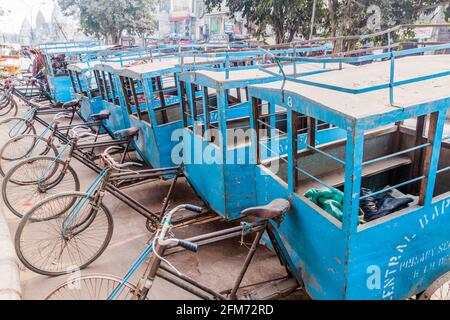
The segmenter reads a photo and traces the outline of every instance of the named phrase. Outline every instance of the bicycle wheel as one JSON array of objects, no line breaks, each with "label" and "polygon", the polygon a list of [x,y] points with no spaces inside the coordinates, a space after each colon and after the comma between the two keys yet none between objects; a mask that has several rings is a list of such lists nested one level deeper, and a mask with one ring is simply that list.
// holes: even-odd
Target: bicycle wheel
[{"label": "bicycle wheel", "polygon": [[450,300],[450,272],[448,272],[441,277],[437,280],[421,295],[419,299],[422,300],[439,300],[446,301]]},{"label": "bicycle wheel", "polygon": [[18,111],[18,106],[14,99],[12,97],[8,97],[8,99],[7,97],[2,105],[1,104],[0,111],[0,117],[5,117],[3,116],[9,115],[10,117],[14,117],[17,115]]},{"label": "bicycle wheel", "polygon": [[55,159],[59,152],[56,147],[52,144],[46,138],[42,138],[37,135],[21,135],[12,138],[6,142],[0,150],[0,174],[3,176],[19,161],[35,156],[54,155]]},{"label": "bicycle wheel", "polygon": [[62,192],[75,192],[80,191],[80,184],[78,175],[70,165],[64,175],[62,171],[66,163],[60,160],[56,161],[54,157],[34,157],[18,163],[8,172],[2,184],[2,194],[4,202],[8,209],[15,215],[20,218],[38,203],[49,197]]},{"label": "bicycle wheel", "polygon": [[[39,203],[26,214],[21,221],[15,235],[15,248],[20,261],[28,268],[34,272],[48,276],[58,276],[70,273],[74,270],[80,270],[85,268],[97,259],[104,251],[110,242],[113,231],[113,219],[108,209],[102,203],[98,208],[94,208],[92,202],[94,198],[88,198],[87,194],[71,192],[55,195]],[[81,202],[80,209],[77,215],[73,216],[73,209]]]},{"label": "bicycle wheel", "polygon": [[[114,276],[106,275],[90,275],[86,276],[82,276],[78,278],[69,280],[55,288],[44,300],[79,300],[83,301],[90,300],[107,300],[114,290],[122,283],[122,279]],[[126,282],[121,290],[118,294],[115,300],[131,300],[136,287],[130,283]]]},{"label": "bicycle wheel", "polygon": [[29,120],[19,117],[11,117],[0,121],[0,136],[7,138],[12,138],[16,136],[29,134],[36,135],[36,130],[33,125]]},{"label": "bicycle wheel", "polygon": [[[10,97],[2,97],[0,104],[0,117],[3,117],[9,114],[9,113],[14,107],[12,100]],[[14,116],[13,114],[12,116]]]}]

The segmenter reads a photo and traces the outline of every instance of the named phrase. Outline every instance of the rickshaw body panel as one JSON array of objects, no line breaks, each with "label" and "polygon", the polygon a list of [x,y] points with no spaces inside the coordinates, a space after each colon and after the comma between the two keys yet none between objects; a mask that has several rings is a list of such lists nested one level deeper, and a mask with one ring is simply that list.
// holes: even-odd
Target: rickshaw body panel
[{"label": "rickshaw body panel", "polygon": [[75,96],[71,81],[68,76],[61,76],[57,77],[51,76],[48,79],[51,92],[54,100],[61,102],[68,102],[74,100]]},{"label": "rickshaw body panel", "polygon": [[103,100],[102,102],[103,108],[104,110],[108,110],[110,112],[110,116],[109,119],[105,120],[104,122],[107,129],[111,134],[115,131],[122,130],[127,128],[124,121],[124,118],[121,107],[107,101]]},{"label": "rickshaw body panel", "polygon": [[[215,212],[223,216],[226,216],[226,210],[225,203],[226,199],[225,192],[223,167],[216,165],[203,165],[204,161],[214,161],[214,158],[209,156],[212,152],[204,152],[205,149],[210,150],[211,146],[200,137],[188,129],[184,129],[183,133],[184,163],[184,172],[187,179],[193,188],[203,201]],[[220,158],[220,149],[216,148],[218,155]],[[195,150],[201,150],[201,155],[199,152],[195,152]],[[196,161],[196,157],[200,157],[199,160]]]},{"label": "rickshaw body panel", "polygon": [[159,164],[160,162],[159,157],[159,153],[156,142],[153,129],[150,124],[144,121],[139,120],[136,116],[132,115],[128,117],[129,119],[131,127],[139,127],[139,133],[137,139],[135,138],[134,144],[136,151],[143,160],[148,164],[155,168],[160,168]]},{"label": "rickshaw body panel", "polygon": [[[437,173],[450,169],[445,150],[442,145],[446,112],[450,106],[446,88],[448,74],[439,74],[405,81],[406,85],[418,82],[411,90],[418,96],[420,82],[424,81],[423,90],[434,98],[426,100],[426,96],[409,100],[405,97],[398,105],[402,108],[393,108],[380,103],[380,111],[353,113],[360,101],[352,101],[353,95],[348,96],[348,109],[334,108],[333,101],[321,103],[321,94],[326,94],[318,89],[309,96],[301,97],[302,91],[308,87],[296,88],[297,92],[284,91],[286,109],[342,127],[346,132],[344,167],[344,181],[342,223],[300,194],[301,180],[295,178],[295,172],[298,168],[293,156],[288,159],[288,182],[282,180],[262,165],[255,166],[256,174],[258,205],[264,205],[277,198],[289,199],[292,206],[279,226],[274,223],[276,229],[275,236],[279,241],[283,255],[297,280],[303,282],[308,293],[314,299],[380,300],[385,299],[399,300],[411,298],[427,289],[450,269],[450,242],[449,238],[450,216],[450,194],[446,188],[436,188]],[[373,196],[386,194],[391,190],[399,190],[401,194],[415,196],[405,209],[395,211],[371,221],[360,224],[361,201],[369,196],[363,196],[361,188],[367,186],[362,181],[364,177],[363,166],[424,149],[423,160],[416,160],[425,172],[399,179],[401,183],[385,179],[394,184],[387,184],[372,191]],[[418,117],[428,117],[427,133],[418,134],[413,128],[413,139],[423,138],[412,146],[400,144],[387,153],[375,154],[380,150],[388,147],[385,142],[378,146],[369,146],[368,132],[389,125],[396,125],[396,133],[403,134],[401,122]],[[281,89],[262,87],[254,91],[250,87],[250,97],[279,96]],[[290,137],[288,155],[293,155],[292,117],[296,115],[292,113],[288,124]],[[420,181],[417,192],[398,189]],[[386,90],[384,99],[396,102],[395,91]],[[389,172],[393,168],[381,166],[375,175]],[[336,183],[327,188],[336,192],[340,184]],[[424,82],[432,78],[440,79],[433,82]],[[394,62],[391,61],[392,78]],[[431,92],[436,87],[436,93]]]},{"label": "rickshaw body panel", "polygon": [[290,194],[286,186],[284,186],[266,171],[260,167],[255,166],[258,203],[266,204],[277,198],[289,199],[292,206],[291,210],[287,213],[279,226],[273,222],[276,238],[281,247],[282,252],[294,277],[301,283],[303,282],[308,295],[315,299],[344,299],[345,295],[346,253],[346,242],[341,228],[325,216],[318,213],[295,195]]},{"label": "rickshaw body panel", "polygon": [[[187,178],[201,198],[218,214],[227,219],[233,220],[240,218],[242,210],[257,205],[256,194],[257,184],[254,171],[255,162],[251,160],[251,148],[247,145],[233,148],[217,147],[215,151],[225,157],[226,161],[213,162],[194,163],[192,153],[184,164]],[[233,83],[226,83],[222,86],[207,77],[190,74],[182,74],[180,79],[188,84],[195,84],[215,89],[219,95],[224,95],[225,89],[242,88],[257,83],[267,83],[273,81],[270,77],[251,81],[240,81],[239,84]],[[247,101],[233,106],[226,106],[224,99],[218,96],[218,111],[211,112],[210,121],[222,122],[242,118],[250,117],[251,101]],[[203,157],[211,152],[212,145],[208,143],[199,136],[192,133],[191,129],[184,129],[185,133],[184,138],[191,150],[196,146],[197,153],[201,152]],[[320,132],[316,137],[321,144],[346,137],[346,130],[333,129]],[[207,183],[214,180],[214,189]],[[188,91],[189,100],[193,93]],[[266,100],[273,102],[273,96]],[[198,120],[204,120],[204,116],[200,116]],[[192,120],[188,121],[188,125],[192,126]],[[225,134],[222,129],[221,134]],[[279,104],[281,105],[281,98]]]},{"label": "rickshaw body panel", "polygon": [[[167,123],[168,124],[159,125],[153,128],[155,140],[157,144],[158,153],[159,157],[159,166],[154,166],[157,168],[172,167],[177,165],[174,161],[172,153],[174,149],[180,142],[172,138],[172,134],[177,130],[182,130],[182,124],[180,120],[175,122]],[[150,140],[145,144],[152,143],[153,140]]]},{"label": "rickshaw body panel", "polygon": [[[218,147],[214,148],[215,153],[212,153],[212,146],[197,135],[193,134],[191,130],[184,129],[184,147],[189,148],[190,152],[185,155],[185,160],[184,167],[189,181],[197,192],[205,202],[213,208],[216,213],[227,219],[233,220],[241,217],[241,212],[247,208],[252,207],[258,204],[264,204],[264,200],[256,202],[258,200],[256,189],[260,188],[255,175],[255,165],[252,159],[251,152],[251,148],[247,145],[227,150],[226,157],[229,163],[223,163],[220,153],[222,150]],[[334,128],[318,132],[317,139],[318,143],[325,143],[337,140],[345,137],[345,131],[338,128]],[[281,139],[278,144],[272,146],[271,150],[275,152],[285,152],[287,145],[287,139]],[[299,141],[299,151],[305,147]],[[215,187],[211,188],[212,180]],[[268,154],[268,158],[274,155]]]},{"label": "rickshaw body panel", "polygon": [[86,95],[75,94],[76,99],[80,100],[80,117],[84,120],[82,121],[88,122],[92,121],[91,116],[100,112],[103,108],[103,103],[101,99],[101,97],[97,97],[91,98],[84,96]]},{"label": "rickshaw body panel", "polygon": [[377,220],[375,225],[364,225],[350,240],[347,299],[383,299],[392,300],[407,299],[426,290],[431,284],[450,269],[450,240],[448,236],[450,227],[450,198],[448,194],[435,201],[429,210],[419,207],[400,212],[394,217],[389,216],[384,219]]},{"label": "rickshaw body panel", "polygon": [[[227,219],[238,219],[242,210],[255,205],[255,185],[253,165],[249,163],[250,155],[250,149],[246,146],[229,149],[224,151],[219,147],[206,142],[201,136],[194,134],[190,129],[184,129],[184,146],[190,148],[191,152],[187,155],[187,159],[184,164],[185,171],[189,181],[196,191],[207,204],[218,214]],[[249,116],[249,103],[243,103],[226,110],[226,119],[234,119]],[[210,113],[210,121],[219,121],[219,116],[218,111]],[[226,152],[224,161],[222,152]],[[210,187],[212,182],[215,188]]]}]

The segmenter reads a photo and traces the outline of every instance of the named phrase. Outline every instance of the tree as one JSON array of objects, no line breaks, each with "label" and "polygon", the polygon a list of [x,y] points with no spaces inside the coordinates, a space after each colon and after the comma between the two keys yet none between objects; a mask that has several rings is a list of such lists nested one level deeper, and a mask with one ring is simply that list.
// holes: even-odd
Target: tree
[{"label": "tree", "polygon": [[390,0],[328,0],[328,9],[330,32],[331,36],[343,35],[341,36],[360,34],[382,30],[401,24],[410,24],[416,22],[421,15],[429,13],[433,11],[439,6],[444,6],[449,5],[450,1],[436,0],[398,0],[394,1]]},{"label": "tree", "polygon": [[[331,37],[355,35],[365,34],[387,29],[402,24],[414,24],[422,14],[427,14],[433,12],[437,7],[441,6],[445,7],[450,1],[434,0],[398,0],[394,1],[390,0],[327,0],[328,16],[328,33]],[[343,43],[335,42],[335,50],[339,51],[343,49],[350,50],[356,45],[355,41],[348,41]],[[386,36],[376,42],[387,44]],[[345,46],[342,49],[341,45]]]},{"label": "tree", "polygon": [[[353,35],[368,33],[389,28],[399,24],[405,24],[414,23],[422,14],[432,12],[439,6],[447,7],[446,12],[448,18],[450,12],[449,1],[437,0],[316,0],[205,0],[208,11],[220,8],[223,2],[228,8],[230,12],[230,17],[234,18],[239,13],[246,19],[248,28],[254,26],[254,35],[259,36],[266,36],[266,27],[271,27],[275,35],[276,43],[289,42],[297,35],[309,38],[311,31],[311,20],[321,36],[332,36],[330,37]],[[314,2],[316,2],[316,13],[313,19],[313,12]]]},{"label": "tree", "polygon": [[155,22],[153,18],[154,7],[154,0],[58,0],[59,5],[66,16],[78,16],[80,20],[81,28],[86,35],[92,35],[98,37],[102,37],[114,44],[118,44],[124,31],[131,33],[135,33],[142,37],[154,31],[155,27]]},{"label": "tree", "polygon": [[[247,27],[254,28],[254,34],[259,37],[263,37],[267,35],[266,33],[267,27],[271,28],[275,35],[276,43],[291,42],[296,35],[302,36],[309,39],[311,24],[311,20],[314,1],[310,0],[226,0],[225,3],[230,12],[230,17],[234,19],[239,12],[247,21]],[[324,22],[323,18],[326,11],[324,5],[323,0],[317,0],[316,3],[315,25],[318,26]],[[220,9],[223,1],[221,0],[205,0],[206,8],[210,12],[214,9]]]}]

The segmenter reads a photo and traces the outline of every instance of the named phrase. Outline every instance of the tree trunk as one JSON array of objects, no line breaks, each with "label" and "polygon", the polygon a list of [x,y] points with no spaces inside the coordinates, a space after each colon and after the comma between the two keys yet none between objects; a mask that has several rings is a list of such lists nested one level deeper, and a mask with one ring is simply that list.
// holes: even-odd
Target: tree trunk
[{"label": "tree trunk", "polygon": [[284,43],[284,37],[283,33],[282,33],[279,31],[274,32],[276,33],[276,44],[280,44]]},{"label": "tree trunk", "polygon": [[118,34],[115,32],[111,34],[111,41],[112,43],[110,44],[114,45],[118,45],[119,43]]},{"label": "tree trunk", "polygon": [[[331,37],[333,38],[337,36],[337,10],[338,0],[328,0],[328,7],[330,24],[331,32]],[[333,51],[336,52],[340,51],[339,47],[340,43],[339,41],[334,40],[333,43]]]},{"label": "tree trunk", "polygon": [[331,31],[331,37],[336,37],[337,33],[337,0],[328,0],[328,6],[329,16]]},{"label": "tree trunk", "polygon": [[287,41],[288,43],[292,42],[295,36],[296,32],[295,30],[291,30],[289,33],[288,39]]}]

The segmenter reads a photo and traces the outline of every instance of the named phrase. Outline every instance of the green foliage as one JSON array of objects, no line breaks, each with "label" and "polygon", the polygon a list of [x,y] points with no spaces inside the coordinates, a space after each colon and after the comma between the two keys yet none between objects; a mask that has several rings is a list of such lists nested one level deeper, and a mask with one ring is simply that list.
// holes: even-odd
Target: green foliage
[{"label": "green foliage", "polygon": [[155,22],[153,18],[154,7],[154,0],[58,0],[58,3],[65,15],[78,15],[80,20],[81,28],[85,34],[104,38],[111,41],[114,45],[118,43],[125,29],[130,33],[134,33],[140,36],[144,36],[154,31],[155,27]]},{"label": "green foliage", "polygon": [[[225,3],[230,11],[230,16],[234,18],[237,13],[241,12],[243,18],[247,19],[247,27],[250,27],[255,35],[259,37],[264,37],[268,27],[272,28],[276,38],[277,43],[288,42],[292,41],[295,36],[309,37],[312,12],[313,4],[313,0],[226,0]],[[325,8],[323,0],[317,0],[316,22],[315,26],[320,26],[324,21]],[[207,7],[208,11],[219,8],[223,0],[206,0],[205,3]]]},{"label": "green foliage", "polygon": [[[328,0],[328,7],[330,24],[329,34],[332,36],[340,36],[364,34],[384,30],[402,24],[414,24],[422,14],[429,14],[435,11],[436,7],[443,4],[443,0],[398,0],[394,1],[390,0]],[[405,40],[413,36],[409,29],[402,34],[395,35],[401,38],[393,40]],[[343,48],[336,46],[336,50],[346,49],[351,50],[356,43],[352,42],[346,42]],[[379,39],[375,39],[376,44],[387,44],[387,39],[385,35]]]},{"label": "green foliage", "polygon": [[[339,36],[363,34],[386,29],[399,24],[407,24],[414,23],[422,14],[433,12],[437,6],[447,3],[442,0],[323,0],[317,0],[316,27],[315,35],[326,36]],[[297,35],[307,38],[309,37],[313,0],[205,0],[206,5],[209,11],[220,7],[223,1],[229,9],[231,17],[235,17],[237,13],[241,12],[243,17],[247,19],[247,27],[255,26],[253,31],[256,36],[265,36],[267,27],[271,27],[278,43],[291,41]],[[446,8],[447,18],[450,14],[450,8]]]},{"label": "green foliage", "polygon": [[[390,0],[328,0],[329,6],[329,13],[330,19],[336,19],[336,30],[332,30],[331,34],[345,35],[360,34],[377,30],[381,30],[401,24],[413,24],[423,14],[428,14],[434,11],[436,7],[442,4],[443,0],[398,0],[394,1]],[[375,18],[378,13],[369,9],[375,4],[379,9],[379,20]],[[371,24],[377,20],[378,23]],[[371,18],[375,19],[371,21]]]}]

